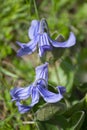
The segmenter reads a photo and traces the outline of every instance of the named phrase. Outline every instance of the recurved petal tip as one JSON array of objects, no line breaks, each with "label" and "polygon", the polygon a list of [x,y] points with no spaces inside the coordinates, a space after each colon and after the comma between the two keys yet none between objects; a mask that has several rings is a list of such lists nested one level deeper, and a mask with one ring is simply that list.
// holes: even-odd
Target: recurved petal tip
[{"label": "recurved petal tip", "polygon": [[60,48],[58,47],[63,48],[67,48],[72,46],[76,44],[76,38],[73,32],[70,32],[70,34],[68,40],[67,40],[63,42],[59,42],[55,40],[53,40],[49,38],[50,42],[51,42],[52,46],[56,47]]},{"label": "recurved petal tip", "polygon": [[23,105],[19,102],[16,102],[16,106],[17,106],[20,113],[23,114],[28,112],[31,108],[30,106]]},{"label": "recurved petal tip", "polygon": [[57,87],[60,94],[62,95],[66,92],[66,88],[62,86],[59,86]]}]

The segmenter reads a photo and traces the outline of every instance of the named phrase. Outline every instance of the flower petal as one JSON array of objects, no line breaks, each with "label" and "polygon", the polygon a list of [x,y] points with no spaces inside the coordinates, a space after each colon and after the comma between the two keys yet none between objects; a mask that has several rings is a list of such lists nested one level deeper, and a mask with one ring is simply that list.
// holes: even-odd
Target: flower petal
[{"label": "flower petal", "polygon": [[54,41],[49,38],[50,42],[51,42],[52,46],[56,47],[60,47],[65,48],[66,47],[67,48],[72,46],[75,45],[76,41],[76,38],[73,32],[70,32],[70,35],[67,41],[63,42]]},{"label": "flower petal", "polygon": [[32,86],[28,86],[30,87],[23,88],[17,87],[11,90],[10,93],[13,99],[12,100],[12,101],[16,100],[20,101],[18,100],[24,100],[28,98],[31,94]]},{"label": "flower petal", "polygon": [[[18,50],[17,53],[18,56],[21,56],[33,53],[36,49],[37,41],[37,39],[35,39],[31,41],[30,42],[24,45],[24,43],[22,46],[22,43],[20,43],[21,49]],[[20,44],[18,43],[17,43],[18,45]]]},{"label": "flower petal", "polygon": [[17,106],[20,113],[22,114],[28,112],[31,108],[31,107],[26,105],[22,105],[20,102],[16,102],[16,106]]},{"label": "flower petal", "polygon": [[63,94],[62,92],[61,94],[61,88],[63,91],[64,87],[63,88],[61,87],[58,88],[59,92],[58,94],[51,92],[42,86],[38,85],[38,90],[43,98],[47,103],[54,103],[60,101],[63,97],[62,93]]},{"label": "flower petal", "polygon": [[33,20],[31,23],[31,25],[28,31],[28,36],[29,34],[30,39],[34,39],[37,34],[39,30],[39,26],[40,22],[37,20]]},{"label": "flower petal", "polygon": [[32,92],[32,96],[31,94],[32,98],[32,103],[29,105],[32,107],[39,102],[39,100],[40,96],[36,86],[34,88],[33,86]]},{"label": "flower petal", "polygon": [[16,41],[16,44],[22,48],[23,48],[27,45],[24,43],[22,43],[18,41]]},{"label": "flower petal", "polygon": [[50,45],[49,40],[47,33],[42,33],[44,34],[39,34],[40,38],[39,39],[39,56],[42,57],[46,51],[48,51],[52,50],[52,46]]},{"label": "flower petal", "polygon": [[46,20],[47,19],[43,18],[40,20],[39,31],[40,34],[45,32],[49,33],[48,25]]},{"label": "flower petal", "polygon": [[36,69],[36,80],[35,78],[36,82],[38,79],[38,83],[41,83],[42,80],[43,85],[45,82],[45,86],[48,82],[48,63],[46,61],[46,63],[37,67],[36,67],[35,71]]},{"label": "flower petal", "polygon": [[27,105],[23,105],[18,101],[16,102],[16,106],[18,106],[18,109],[20,113],[25,113],[29,111],[33,106],[39,102],[40,95],[39,94],[37,88],[33,86],[32,92],[31,97],[32,95],[32,102],[28,107]]},{"label": "flower petal", "polygon": [[66,88],[62,86],[58,86],[57,88],[59,93],[62,95],[66,92]]}]

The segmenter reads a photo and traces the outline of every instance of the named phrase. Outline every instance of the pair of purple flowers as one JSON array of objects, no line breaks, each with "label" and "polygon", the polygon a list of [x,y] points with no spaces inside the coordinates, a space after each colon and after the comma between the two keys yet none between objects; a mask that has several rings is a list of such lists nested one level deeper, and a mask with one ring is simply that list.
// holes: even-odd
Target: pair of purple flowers
[{"label": "pair of purple flowers", "polygon": [[[24,113],[29,111],[33,106],[39,102],[40,95],[47,103],[55,103],[59,101],[63,98],[63,94],[65,93],[65,87],[61,86],[59,86],[57,87],[58,93],[54,93],[49,91],[48,88],[48,64],[47,62],[37,67],[36,68],[36,76],[35,80],[32,84],[27,87],[23,88],[19,87],[16,87],[10,91],[10,93],[12,97],[12,101],[16,101],[16,104],[20,113]],[[64,42],[58,42],[50,38],[48,29],[47,24],[45,20],[45,19],[40,20],[42,21],[33,20],[29,29],[28,33],[31,40],[30,42],[26,44],[18,42],[16,43],[21,47],[18,51],[17,54],[18,56],[22,56],[24,55],[33,53],[36,49],[38,47],[39,52],[39,56],[42,57],[46,51],[50,51],[55,47],[63,47],[61,48],[69,47],[74,45],[76,41],[74,34],[71,32],[68,40]],[[24,105],[19,102],[22,100],[24,100],[30,97],[31,97],[32,100],[30,105]]]}]

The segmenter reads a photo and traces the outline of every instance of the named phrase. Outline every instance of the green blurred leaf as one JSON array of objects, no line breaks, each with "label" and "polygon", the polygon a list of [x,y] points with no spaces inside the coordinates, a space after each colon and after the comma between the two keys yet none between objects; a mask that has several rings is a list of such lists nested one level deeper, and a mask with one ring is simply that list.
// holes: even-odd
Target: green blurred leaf
[{"label": "green blurred leaf", "polygon": [[20,128],[20,130],[31,130],[30,125],[21,125]]},{"label": "green blurred leaf", "polygon": [[[77,71],[76,76],[78,80],[77,79],[77,84],[80,88],[80,84],[81,86],[82,84],[87,82],[87,59],[86,61],[87,53],[87,48],[86,47],[80,50],[82,51],[79,51],[78,56],[76,60],[77,60],[77,67],[78,67]],[[85,42],[84,44],[86,44]]]},{"label": "green blurred leaf", "polygon": [[79,84],[78,89],[83,93],[87,93],[87,83],[84,83],[80,85]]},{"label": "green blurred leaf", "polygon": [[4,73],[6,75],[14,78],[18,78],[18,76],[17,75],[12,73],[5,69],[1,67],[0,68],[0,72]]},{"label": "green blurred leaf", "polygon": [[72,63],[71,59],[67,57],[61,62],[60,66],[59,64],[54,65],[53,68],[50,69],[50,81],[56,84],[57,85],[61,85],[66,87],[67,92],[70,92],[72,90],[74,81],[75,69],[73,64]]}]

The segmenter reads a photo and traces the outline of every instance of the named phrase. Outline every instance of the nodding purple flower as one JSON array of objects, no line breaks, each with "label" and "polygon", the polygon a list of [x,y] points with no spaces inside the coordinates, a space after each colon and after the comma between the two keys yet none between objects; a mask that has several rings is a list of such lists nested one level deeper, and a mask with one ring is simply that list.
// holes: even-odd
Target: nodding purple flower
[{"label": "nodding purple flower", "polygon": [[[44,100],[48,103],[55,103],[59,101],[63,98],[63,94],[64,94],[66,90],[65,91],[65,87],[59,86],[58,85],[57,89],[59,93],[55,93],[51,92],[47,89],[48,83],[48,63],[44,63],[46,64],[41,65],[36,68],[36,77],[34,83],[33,83],[27,87],[23,88],[19,87],[17,87],[11,90],[10,93],[12,97],[12,101],[16,101],[16,105],[18,106],[18,109],[20,113],[25,113],[29,111],[33,106],[39,102],[40,95],[42,97],[43,97]],[[26,106],[28,105],[24,105],[20,103],[21,100],[25,100],[30,97],[31,97],[32,100],[30,105]]]},{"label": "nodding purple flower", "polygon": [[73,46],[76,42],[76,39],[74,34],[72,33],[74,32],[70,32],[70,35],[67,41],[63,42],[59,42],[55,40],[53,40],[50,38],[48,28],[47,23],[45,19],[40,20],[42,21],[34,20],[31,22],[31,25],[29,29],[28,34],[31,40],[31,41],[26,44],[24,43],[17,42],[17,44],[21,47],[18,51],[17,54],[18,56],[22,56],[24,55],[33,53],[37,48],[38,47],[39,52],[39,56],[42,57],[46,51],[50,51],[54,48],[53,47],[59,48],[57,47],[66,48]]}]

